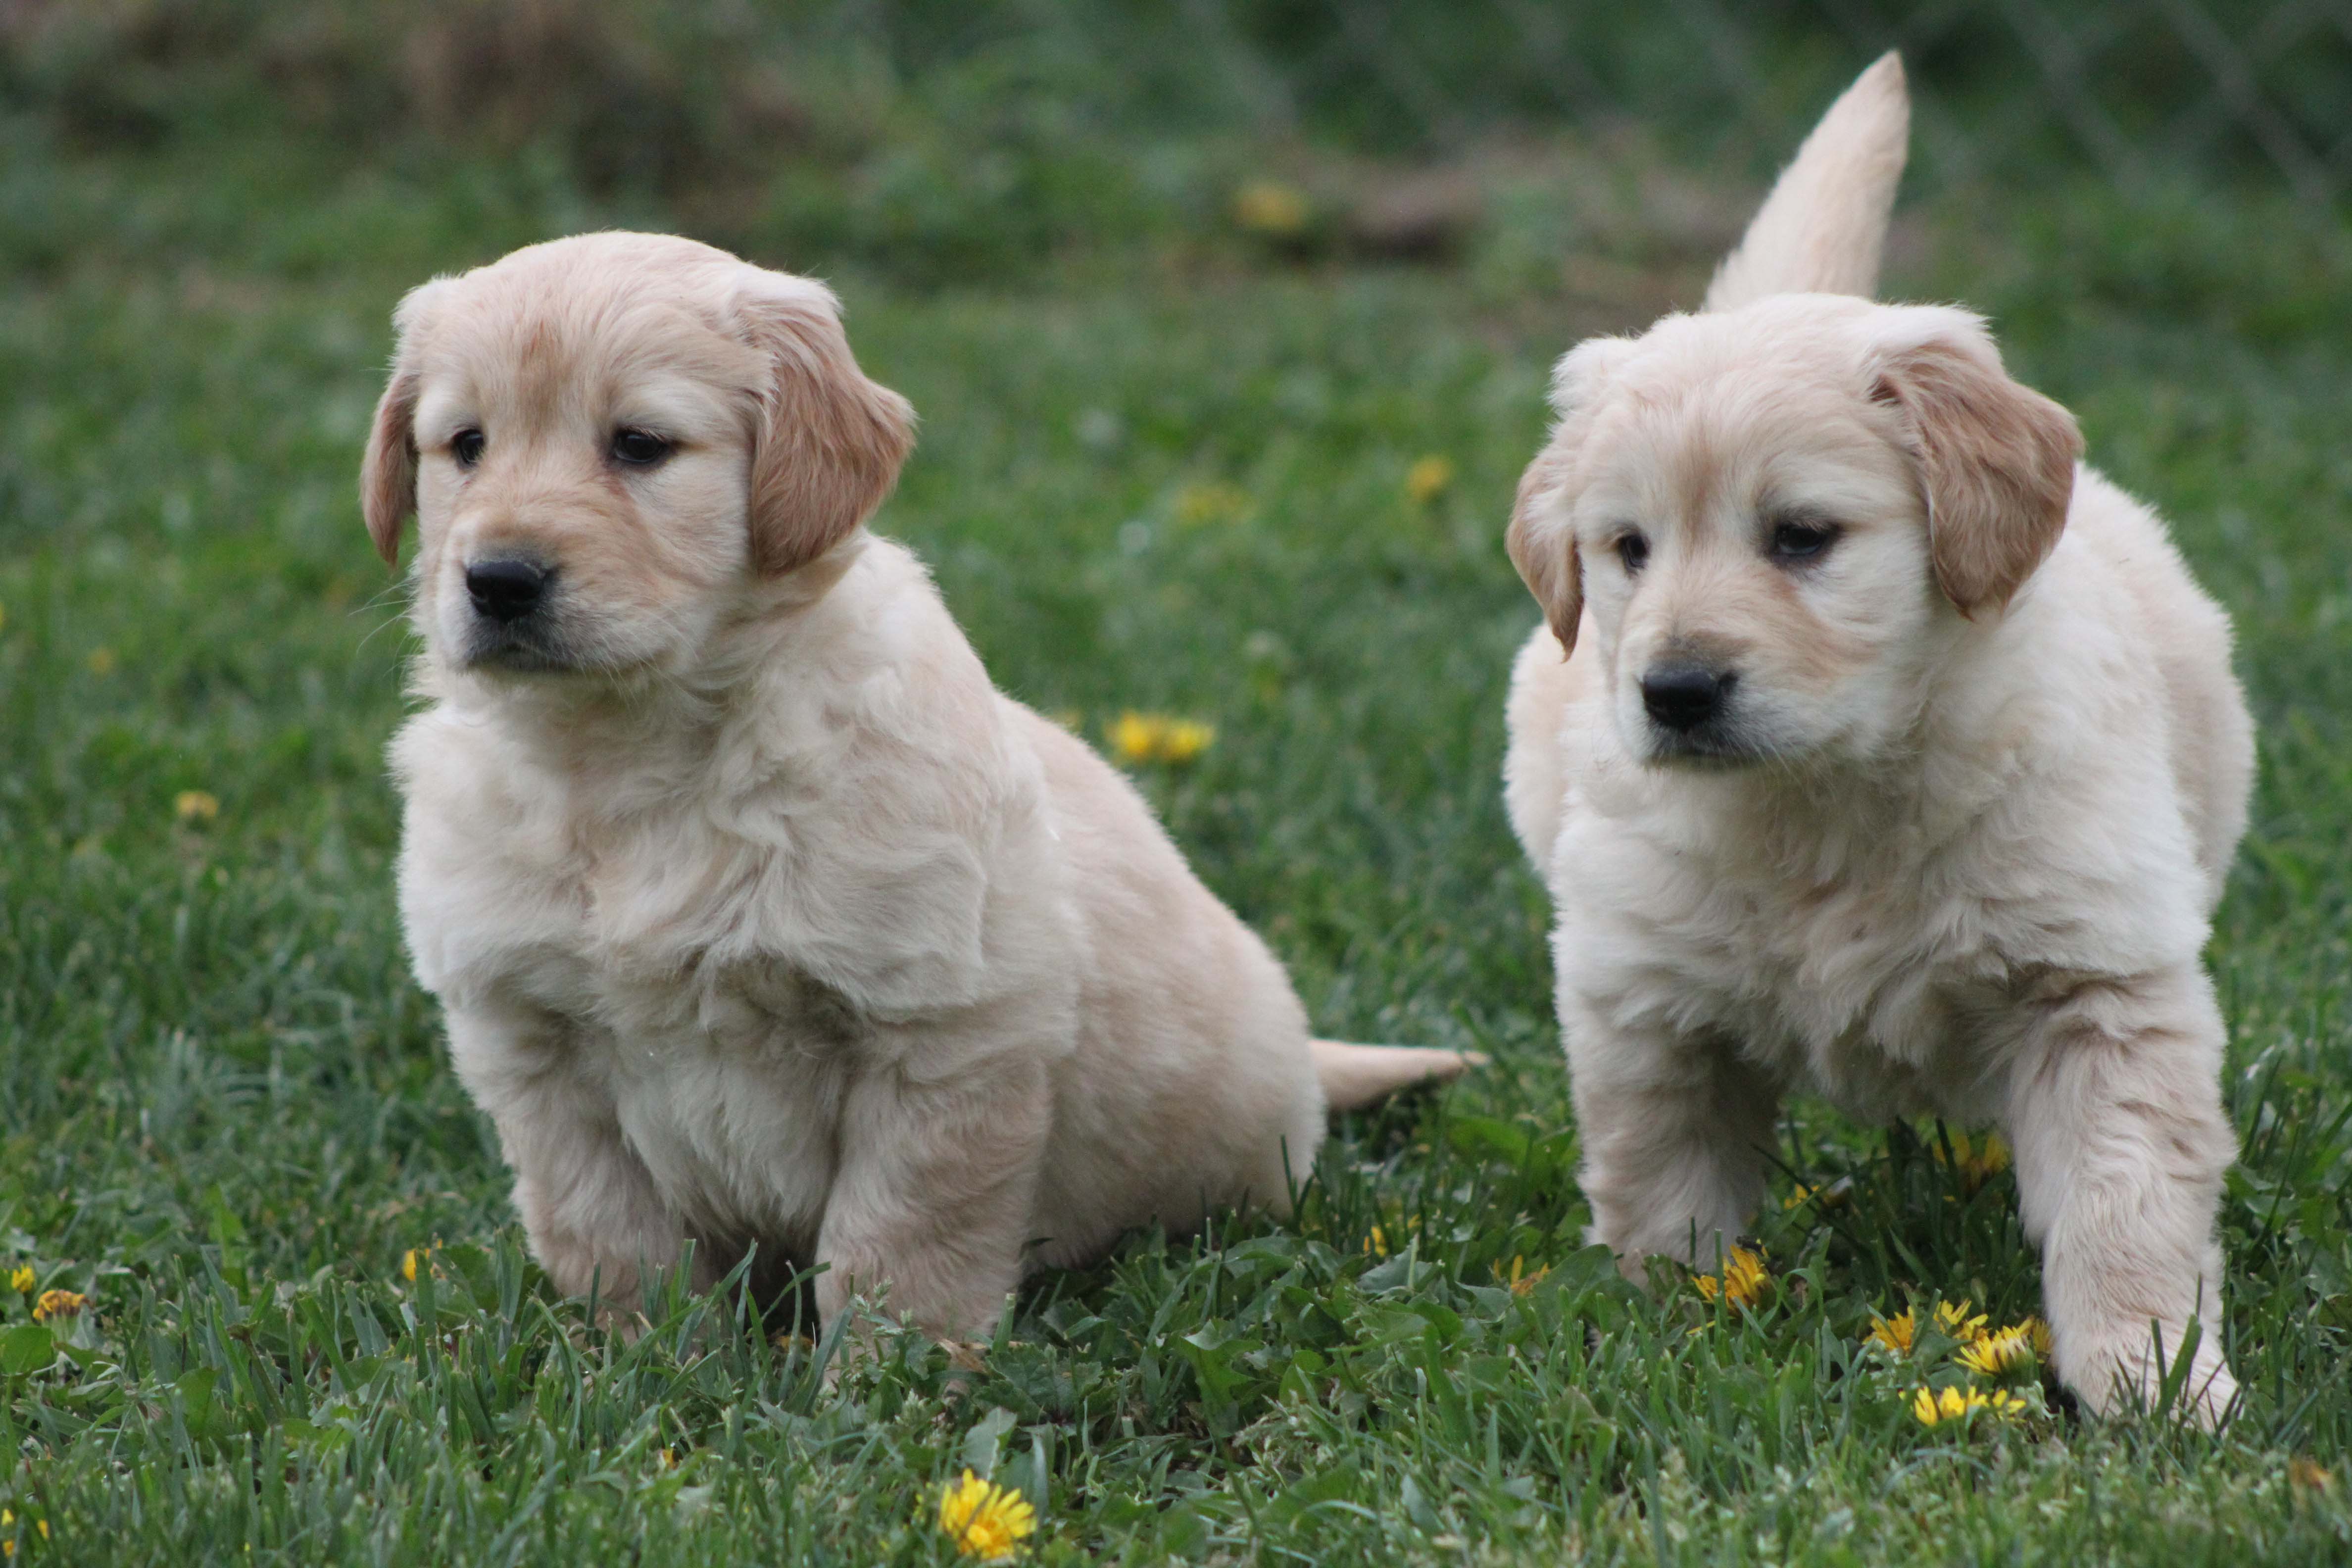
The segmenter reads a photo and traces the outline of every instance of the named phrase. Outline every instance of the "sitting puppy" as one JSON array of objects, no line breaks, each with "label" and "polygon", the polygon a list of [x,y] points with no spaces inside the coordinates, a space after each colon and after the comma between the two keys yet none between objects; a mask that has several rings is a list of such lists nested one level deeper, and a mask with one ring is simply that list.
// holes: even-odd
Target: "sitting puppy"
[{"label": "sitting puppy", "polygon": [[365,521],[387,563],[414,510],[417,688],[427,703],[391,748],[407,808],[398,889],[416,975],[444,1003],[456,1071],[497,1125],[533,1250],[561,1289],[626,1300],[691,1237],[703,1285],[746,1253],[826,1267],[815,1293],[827,1321],[860,1290],[938,1336],[982,1337],[1029,1263],[1090,1260],[1129,1226],[1195,1225],[1213,1205],[1282,1205],[1314,1161],[1327,1110],[1462,1068],[1457,1055],[1310,1042],[1302,1006],[1267,949],[1193,878],[1134,789],[1075,738],[996,691],[915,558],[863,530],[911,446],[910,406],[859,373],[827,289],[679,238],[608,233],[540,245],[409,295],[362,475]]},{"label": "sitting puppy", "polygon": [[1908,122],[1900,65],[1891,55],[1859,79],[1807,142],[1709,292],[1703,314],[1668,316],[1642,337],[1587,341],[1557,366],[1554,434],[1521,480],[1507,549],[1547,616],[1517,660],[1508,710],[1507,803],[1518,836],[1555,899],[1558,1008],[1570,1067],[1594,1235],[1637,1269],[1647,1254],[1709,1267],[1759,1204],[1780,1096],[1801,1084],[1873,1118],[1920,1110],[2001,1125],[2013,1143],[2025,1227],[2041,1247],[2058,1372],[2097,1411],[2156,1394],[2162,1367],[2202,1319],[2187,1396],[2200,1417],[2217,1419],[2235,1392],[2220,1349],[2219,1186],[2234,1144],[2216,1089],[2225,1031],[2200,954],[2247,810],[2252,745],[2222,612],[2194,585],[2156,516],[2078,462],[2071,416],[2009,377],[1980,319],[1950,307],[1888,307],[1833,294],[1871,290]]}]

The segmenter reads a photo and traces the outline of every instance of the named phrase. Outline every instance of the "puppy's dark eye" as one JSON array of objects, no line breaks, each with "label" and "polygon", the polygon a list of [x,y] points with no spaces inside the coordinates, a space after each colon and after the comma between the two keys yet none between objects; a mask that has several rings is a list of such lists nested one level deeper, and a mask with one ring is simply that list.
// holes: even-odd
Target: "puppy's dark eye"
[{"label": "puppy's dark eye", "polygon": [[650,467],[660,463],[672,454],[674,447],[671,442],[643,429],[625,427],[615,432],[611,446],[611,454],[617,462],[633,467]]},{"label": "puppy's dark eye", "polygon": [[478,464],[482,455],[486,443],[484,433],[478,428],[468,427],[458,431],[451,437],[449,445],[452,456],[460,467],[470,468]]},{"label": "puppy's dark eye", "polygon": [[1790,520],[1773,524],[1769,552],[1778,561],[1792,563],[1816,559],[1827,552],[1839,537],[1840,531],[1835,525],[1811,521]]},{"label": "puppy's dark eye", "polygon": [[1649,542],[1642,533],[1629,531],[1617,538],[1615,550],[1627,574],[1638,574],[1646,563],[1650,553]]}]

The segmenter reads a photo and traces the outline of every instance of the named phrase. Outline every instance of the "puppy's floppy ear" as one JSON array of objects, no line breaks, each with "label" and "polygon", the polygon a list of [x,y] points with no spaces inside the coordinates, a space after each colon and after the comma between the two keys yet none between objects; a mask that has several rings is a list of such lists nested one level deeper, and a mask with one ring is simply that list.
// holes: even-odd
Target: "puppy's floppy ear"
[{"label": "puppy's floppy ear", "polygon": [[1559,417],[1547,444],[1521,476],[1506,539],[1507,554],[1543,611],[1565,654],[1573,652],[1582,605],[1581,566],[1574,537],[1559,518],[1562,497],[1582,444],[1584,419],[1608,372],[1634,349],[1631,340],[1601,337],[1588,341],[1563,356],[1554,370],[1550,400]]},{"label": "puppy's floppy ear", "polygon": [[420,380],[415,362],[418,323],[426,304],[440,280],[436,279],[410,291],[394,312],[396,341],[394,368],[377,406],[362,468],[361,490],[364,521],[377,552],[388,566],[396,564],[402,524],[415,509],[417,458],[414,425]]},{"label": "puppy's floppy ear", "polygon": [[914,411],[905,398],[866,378],[855,361],[839,321],[837,302],[830,290],[809,279],[762,272],[737,302],[744,334],[770,363],[770,383],[757,393],[750,491],[750,520],[753,560],[761,573],[773,576],[793,571],[823,554],[870,516],[889,493],[913,442]]},{"label": "puppy's floppy ear", "polygon": [[1931,560],[1939,588],[1965,615],[2006,605],[2057,543],[2065,524],[2082,440],[2074,418],[2064,408],[2010,378],[1980,318],[1942,306],[1903,309],[1874,356],[1872,397],[1903,414],[1920,468],[1927,510]]},{"label": "puppy's floppy ear", "polygon": [[396,564],[403,523],[415,508],[417,456],[413,429],[417,384],[415,374],[395,370],[378,403],[362,464],[361,488],[364,520],[378,553],[388,566]]},{"label": "puppy's floppy ear", "polygon": [[1581,563],[1572,532],[1546,518],[1546,510],[1555,505],[1573,456],[1555,439],[1529,465],[1520,479],[1506,538],[1507,552],[1543,611],[1547,621],[1566,653],[1573,652],[1582,605]]}]

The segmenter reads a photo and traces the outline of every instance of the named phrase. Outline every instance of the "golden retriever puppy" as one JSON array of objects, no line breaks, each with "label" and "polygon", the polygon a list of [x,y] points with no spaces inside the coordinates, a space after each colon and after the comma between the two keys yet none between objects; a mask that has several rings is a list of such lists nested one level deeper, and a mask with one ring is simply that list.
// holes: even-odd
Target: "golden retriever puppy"
[{"label": "golden retriever puppy", "polygon": [[2157,516],[2085,467],[2072,416],[2010,377],[1980,319],[1954,308],[1880,305],[1827,291],[1869,291],[1907,130],[1903,76],[1891,55],[1859,79],[1805,144],[1697,314],[1668,316],[1642,336],[1585,342],[1558,364],[1555,431],[1521,481],[1507,548],[1547,616],[1516,662],[1506,795],[1517,834],[1554,898],[1557,1004],[1571,1072],[1594,1234],[1637,1272],[1646,1254],[1708,1266],[1759,1204],[1781,1095],[1802,1086],[1871,1118],[1920,1111],[2000,1124],[2013,1144],[2026,1230],[2041,1248],[2057,1370],[2099,1412],[2147,1396],[2193,1338],[2188,1406],[2215,1420],[2235,1394],[2221,1349],[2216,1200],[2234,1142],[2217,1091],[2225,1033],[2200,955],[2246,814],[2252,746],[2223,612],[2193,584]]},{"label": "golden retriever puppy", "polygon": [[997,692],[915,558],[864,530],[911,446],[910,405],[859,372],[826,289],[680,238],[610,233],[545,243],[409,294],[362,474],[365,521],[388,563],[415,512],[414,620],[425,645],[414,676],[425,705],[391,747],[406,808],[398,893],[415,973],[443,1001],[455,1070],[497,1126],[533,1250],[561,1289],[625,1301],[691,1239],[702,1283],[759,1247],[763,1257],[823,1267],[816,1304],[829,1321],[859,1291],[939,1336],[983,1337],[1028,1265],[1088,1260],[1132,1226],[1192,1226],[1213,1205],[1283,1205],[1315,1158],[1327,1111],[1465,1065],[1454,1054],[1310,1042],[1302,1005],[1266,948],[1195,879],[1127,781],[1071,735]]}]

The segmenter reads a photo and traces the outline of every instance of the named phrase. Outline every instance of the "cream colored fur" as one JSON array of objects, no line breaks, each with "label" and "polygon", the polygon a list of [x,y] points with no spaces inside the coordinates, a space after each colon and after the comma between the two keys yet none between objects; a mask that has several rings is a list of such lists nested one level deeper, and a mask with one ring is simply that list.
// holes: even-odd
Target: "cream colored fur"
[{"label": "cream colored fur", "polygon": [[[2026,1232],[2041,1247],[2057,1369],[2095,1410],[2155,1394],[2159,1367],[2200,1323],[2186,1407],[2214,1421],[2235,1394],[2221,1350],[2221,1262],[2213,1215],[2234,1141],[2217,1092],[2225,1034],[2200,955],[2246,814],[2253,751],[2223,613],[2193,584],[2156,515],[2074,459],[2072,419],[2008,377],[1980,321],[1946,307],[1888,307],[1810,289],[1868,289],[1900,150],[1899,75],[1882,62],[1809,140],[1717,287],[1720,312],[1667,318],[1640,338],[1586,342],[1560,363],[1555,434],[1523,483],[1511,550],[1549,615],[1518,658],[1508,705],[1507,804],[1517,833],[1556,900],[1555,976],[1597,1237],[1638,1269],[1648,1254],[1707,1265],[1759,1204],[1782,1094],[1811,1089],[1868,1118],[1923,1111],[2000,1124],[2013,1142]],[[1643,675],[1678,659],[1736,674],[1719,718],[1685,736],[1651,716]],[[1788,556],[1825,526],[1838,531],[1811,557]]]},{"label": "cream colored fur", "polygon": [[[399,897],[416,974],[444,1003],[455,1069],[497,1126],[533,1249],[561,1288],[633,1305],[645,1269],[674,1264],[690,1239],[705,1283],[745,1254],[823,1267],[817,1305],[828,1321],[859,1290],[940,1336],[982,1337],[1028,1266],[1090,1260],[1129,1226],[1193,1226],[1213,1205],[1285,1205],[1322,1140],[1327,1098],[1351,1104],[1465,1065],[1453,1054],[1310,1044],[1303,1009],[1267,949],[1194,879],[1133,787],[1075,738],[997,692],[913,556],[863,530],[911,441],[911,410],[857,371],[825,289],[681,239],[610,233],[541,245],[412,294],[362,481],[370,530],[389,560],[413,505],[421,534],[414,574],[420,711],[391,749],[406,806]],[[476,606],[467,567],[516,556],[553,570],[544,607],[508,633]],[[615,454],[624,428],[669,442],[667,459],[633,468]]]}]

